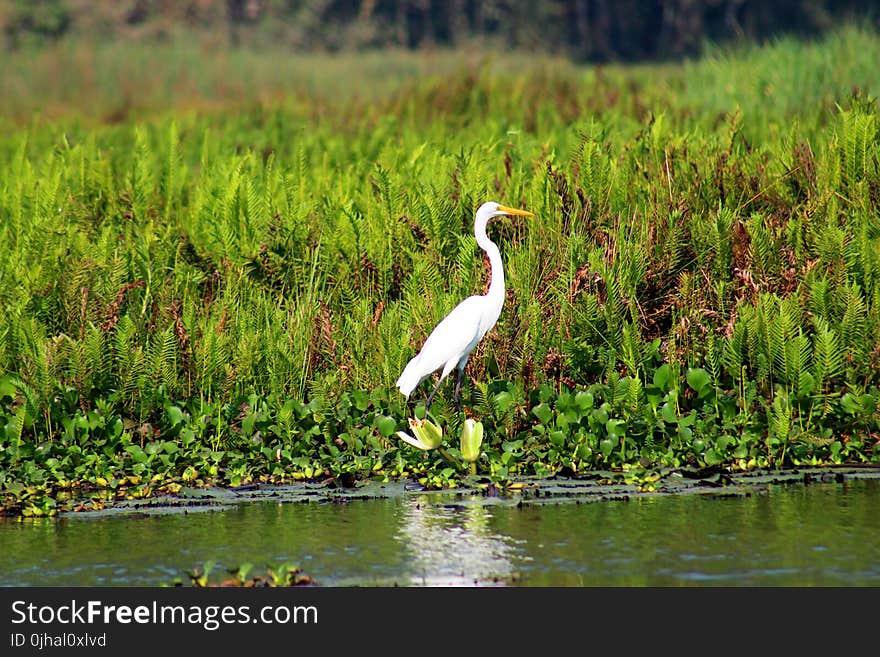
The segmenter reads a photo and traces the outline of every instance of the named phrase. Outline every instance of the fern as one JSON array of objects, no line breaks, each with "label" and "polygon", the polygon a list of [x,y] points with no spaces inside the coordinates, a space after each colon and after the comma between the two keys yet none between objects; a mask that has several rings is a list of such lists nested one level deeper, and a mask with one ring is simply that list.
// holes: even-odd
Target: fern
[{"label": "fern", "polygon": [[[744,424],[755,409],[767,408],[779,437],[824,402],[822,429],[844,427],[834,403],[844,389],[876,397],[880,299],[880,227],[877,183],[880,129],[876,104],[852,99],[833,123],[823,98],[845,98],[857,74],[834,77],[827,53],[850,54],[841,44],[811,50],[813,62],[791,64],[807,47],[771,49],[773,56],[651,71],[675,86],[674,103],[663,116],[643,117],[641,108],[657,91],[633,72],[614,69],[591,90],[563,69],[516,77],[499,68],[473,75],[464,92],[437,79],[414,83],[387,103],[353,99],[344,108],[322,99],[320,120],[311,114],[314,99],[230,115],[172,114],[105,127],[30,125],[0,137],[0,368],[27,383],[38,417],[71,384],[91,401],[117,397],[127,414],[154,415],[169,396],[227,401],[235,395],[312,398],[328,408],[350,388],[380,389],[373,404],[389,415],[402,411],[392,383],[433,327],[462,297],[483,290],[486,272],[472,235],[474,209],[486,199],[528,208],[537,216],[492,228],[499,233],[510,295],[496,330],[475,355],[470,374],[478,382],[496,371],[530,400],[543,382],[609,383],[618,408],[635,417],[644,410],[644,386],[660,350],[679,383],[681,367],[702,365],[720,390],[735,386]],[[332,318],[332,349],[320,343],[323,307]],[[738,78],[772,80],[774,94],[763,94],[764,85],[735,85]],[[513,83],[511,99],[487,103],[505,81]],[[726,85],[760,91],[734,99]],[[493,399],[491,386],[483,389],[487,413]],[[669,400],[690,410],[691,396]],[[727,112],[736,99],[743,111]]]},{"label": "fern", "polygon": [[833,306],[833,302],[831,292],[831,285],[828,279],[822,276],[817,276],[809,281],[808,285],[809,301],[808,309],[813,316],[821,319],[826,322],[830,321],[836,317],[836,312]]},{"label": "fern", "polygon": [[787,387],[793,395],[807,395],[811,392],[810,387],[810,381],[812,377],[809,373],[808,367],[811,356],[811,345],[809,339],[801,333],[785,341],[783,352],[784,356],[784,378]]},{"label": "fern", "polygon": [[719,387],[722,374],[723,344],[718,338],[713,335],[708,340],[705,358],[706,368],[711,378],[714,388]]},{"label": "fern", "polygon": [[774,278],[779,275],[778,251],[773,238],[766,225],[764,217],[756,214],[750,217],[747,225],[750,238],[749,249],[749,256],[759,275],[766,279]]},{"label": "fern", "polygon": [[[478,257],[477,253],[482,254],[478,249],[473,235],[460,235],[458,238],[459,246],[454,265],[455,279],[458,283],[458,290],[470,295],[474,285],[475,261],[480,262],[480,268],[482,271],[482,257]],[[483,293],[482,289],[476,293]]]},{"label": "fern", "polygon": [[725,372],[735,380],[740,380],[742,368],[748,363],[747,344],[747,328],[748,320],[740,314],[734,323],[730,335],[723,338],[721,352],[721,364]]},{"label": "fern", "polygon": [[715,257],[715,271],[716,275],[721,276],[726,275],[730,270],[732,259],[732,244],[731,235],[733,225],[736,219],[735,211],[723,205],[718,211],[714,222],[713,223],[712,244]]},{"label": "fern", "polygon": [[214,229],[214,237],[222,253],[237,254],[241,252],[239,248],[241,233],[240,219],[241,197],[241,171],[245,161],[240,159],[231,173],[229,180],[221,194],[218,201],[219,205],[215,212],[216,217],[213,223]]},{"label": "fern", "polygon": [[841,343],[846,346],[847,352],[855,363],[860,363],[864,356],[864,344],[863,337],[866,333],[867,327],[867,308],[859,285],[855,283],[846,286],[843,292],[845,309],[840,325]]},{"label": "fern", "polygon": [[619,353],[620,360],[624,363],[632,377],[639,378],[641,375],[641,347],[638,327],[630,323],[623,324],[622,337]]},{"label": "fern", "polygon": [[[871,224],[867,223],[852,242],[853,259],[856,263],[861,275],[860,281],[867,299],[871,298],[880,287],[880,235],[876,236],[870,234],[875,230],[880,234],[880,221],[876,221],[876,227],[872,228]],[[880,195],[877,200],[880,202]]]},{"label": "fern", "polygon": [[165,182],[165,205],[166,211],[172,211],[177,194],[177,174],[179,166],[179,134],[176,120],[170,123],[168,134],[168,153],[167,170]]},{"label": "fern", "polygon": [[871,156],[874,150],[877,137],[877,118],[875,114],[869,113],[863,108],[857,106],[847,111],[841,112],[842,132],[842,165],[844,189],[839,190],[843,193],[851,192],[857,183],[863,180],[873,166]]},{"label": "fern", "polygon": [[35,202],[36,218],[46,220],[56,220],[60,210],[58,198],[61,184],[61,169],[56,167],[50,166],[50,175],[38,181],[36,185]]},{"label": "fern", "polygon": [[612,166],[612,162],[606,151],[607,147],[601,142],[604,138],[601,130],[593,124],[591,132],[596,131],[598,135],[586,134],[582,137],[580,148],[580,167],[581,171],[580,184],[586,191],[595,206],[600,212],[608,206],[608,198]]},{"label": "fern", "polygon": [[113,334],[114,366],[118,383],[117,385],[125,400],[131,405],[137,399],[142,388],[142,382],[146,372],[146,365],[141,345],[136,344],[137,327],[128,315],[122,317],[116,326]]},{"label": "fern", "polygon": [[631,376],[626,378],[628,384],[625,396],[625,402],[627,410],[631,414],[637,414],[641,409],[644,403],[644,390],[643,385],[639,376]]},{"label": "fern", "polygon": [[145,130],[139,127],[135,129],[135,137],[134,151],[128,183],[131,196],[130,202],[134,215],[138,218],[143,220],[146,216],[148,204],[153,191],[153,174],[154,168],[152,158],[152,151]]},{"label": "fern", "polygon": [[766,328],[765,341],[767,345],[767,356],[774,367],[777,376],[791,386],[797,381],[796,371],[800,369],[799,351],[795,352],[789,352],[789,345],[799,337],[800,329],[800,321],[798,303],[796,298],[792,297],[780,301],[774,297],[765,297],[768,308],[770,312],[766,322]]},{"label": "fern", "polygon": [[266,202],[266,190],[260,190],[253,180],[248,179],[242,183],[246,190],[246,202],[243,214],[245,222],[245,237],[248,249],[253,250],[258,241],[255,236],[265,232],[265,228],[269,223],[269,208]]},{"label": "fern", "polygon": [[782,394],[778,394],[773,397],[772,403],[767,411],[769,434],[783,445],[783,451],[787,445],[791,434],[792,424],[792,407],[788,397]]},{"label": "fern", "polygon": [[818,390],[824,390],[831,381],[843,372],[844,360],[844,351],[841,347],[838,333],[831,327],[827,321],[820,316],[816,316],[813,321],[815,326],[813,341],[812,371]]}]

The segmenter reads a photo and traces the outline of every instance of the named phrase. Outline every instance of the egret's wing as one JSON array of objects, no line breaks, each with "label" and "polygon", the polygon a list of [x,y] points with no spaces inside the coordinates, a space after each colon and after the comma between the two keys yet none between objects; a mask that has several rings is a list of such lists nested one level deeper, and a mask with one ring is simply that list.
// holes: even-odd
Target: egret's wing
[{"label": "egret's wing", "polygon": [[485,299],[480,296],[471,296],[459,303],[434,329],[428,337],[418,356],[420,370],[425,373],[433,372],[453,359],[457,361],[476,346],[480,335],[480,323]]}]

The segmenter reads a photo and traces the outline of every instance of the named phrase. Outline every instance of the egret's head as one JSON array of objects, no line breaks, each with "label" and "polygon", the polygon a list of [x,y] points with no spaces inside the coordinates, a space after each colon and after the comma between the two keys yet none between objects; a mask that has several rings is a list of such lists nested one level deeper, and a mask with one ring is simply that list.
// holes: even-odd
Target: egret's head
[{"label": "egret's head", "polygon": [[508,215],[534,216],[533,213],[523,210],[504,206],[496,202],[486,202],[480,206],[475,217],[475,232],[485,231],[486,226],[490,220],[496,217]]}]

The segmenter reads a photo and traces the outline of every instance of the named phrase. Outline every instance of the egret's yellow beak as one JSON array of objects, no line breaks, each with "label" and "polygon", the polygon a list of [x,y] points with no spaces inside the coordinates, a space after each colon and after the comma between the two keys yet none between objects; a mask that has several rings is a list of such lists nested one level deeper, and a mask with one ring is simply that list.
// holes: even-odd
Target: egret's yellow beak
[{"label": "egret's yellow beak", "polygon": [[502,212],[506,214],[512,215],[527,216],[531,217],[536,215],[532,213],[524,210],[512,208],[500,205],[499,205],[497,209],[498,212]]}]

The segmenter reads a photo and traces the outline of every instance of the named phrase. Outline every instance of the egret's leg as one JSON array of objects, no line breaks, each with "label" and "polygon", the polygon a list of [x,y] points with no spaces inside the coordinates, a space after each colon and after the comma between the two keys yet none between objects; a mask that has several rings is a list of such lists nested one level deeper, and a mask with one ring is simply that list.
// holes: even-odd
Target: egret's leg
[{"label": "egret's leg", "polygon": [[457,362],[458,369],[457,378],[454,391],[454,398],[456,408],[460,413],[462,409],[461,407],[460,394],[466,366],[469,359],[470,353],[468,352]]},{"label": "egret's leg", "polygon": [[454,400],[455,406],[458,412],[462,411],[461,405],[460,394],[464,372],[464,367],[459,367],[454,392]]},{"label": "egret's leg", "polygon": [[427,416],[429,410],[432,403],[433,399],[439,388],[442,382],[443,378],[442,376],[438,381],[433,390],[428,397],[426,401],[425,412]]}]

